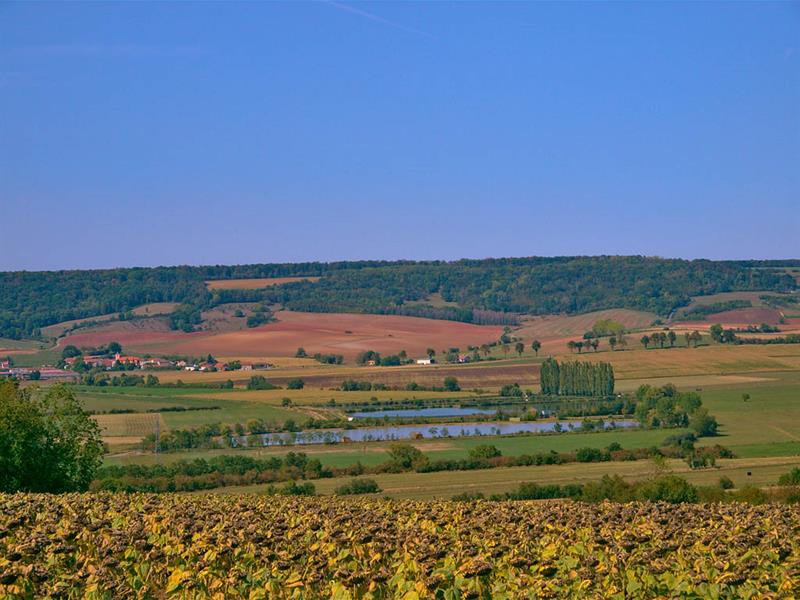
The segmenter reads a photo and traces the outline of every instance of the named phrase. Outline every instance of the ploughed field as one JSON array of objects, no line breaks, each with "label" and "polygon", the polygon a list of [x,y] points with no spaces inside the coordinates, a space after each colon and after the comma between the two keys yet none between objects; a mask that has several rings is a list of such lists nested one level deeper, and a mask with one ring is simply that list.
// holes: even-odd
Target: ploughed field
[{"label": "ploughed field", "polygon": [[697,597],[745,598],[794,597],[800,589],[800,507],[785,505],[675,505],[644,503],[588,505],[563,501],[463,503],[291,497],[79,494],[55,495],[0,495],[0,597],[39,597],[43,596],[277,598],[302,597],[358,598],[527,598],[599,597],[608,598]]},{"label": "ploughed field", "polygon": [[504,330],[498,326],[484,326],[451,321],[392,315],[328,313],[329,314],[280,311],[276,313],[277,321],[257,327],[223,332],[207,331],[188,333],[170,330],[166,321],[116,322],[79,330],[60,341],[60,345],[73,344],[80,347],[101,345],[117,340],[128,351],[197,356],[211,353],[219,356],[249,358],[272,356],[294,356],[298,347],[303,346],[311,355],[317,352],[341,354],[350,359],[364,350],[375,350],[384,354],[396,353],[404,349],[413,356],[425,356],[426,349],[433,346],[438,352],[444,347],[454,346],[464,349],[468,346],[496,341]]}]

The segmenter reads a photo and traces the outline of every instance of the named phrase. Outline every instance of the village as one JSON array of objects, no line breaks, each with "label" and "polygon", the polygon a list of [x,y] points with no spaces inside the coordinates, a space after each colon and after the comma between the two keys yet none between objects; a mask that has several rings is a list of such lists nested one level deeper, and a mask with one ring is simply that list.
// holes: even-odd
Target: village
[{"label": "village", "polygon": [[268,370],[275,365],[267,363],[243,363],[239,361],[219,362],[210,355],[203,361],[174,360],[158,357],[142,357],[127,355],[117,352],[113,356],[103,355],[81,355],[64,358],[60,364],[64,366],[45,365],[38,368],[15,366],[10,358],[0,359],[0,377],[8,377],[20,380],[40,381],[80,382],[80,373],[90,370],[119,371],[140,370],[178,370],[204,372]]}]

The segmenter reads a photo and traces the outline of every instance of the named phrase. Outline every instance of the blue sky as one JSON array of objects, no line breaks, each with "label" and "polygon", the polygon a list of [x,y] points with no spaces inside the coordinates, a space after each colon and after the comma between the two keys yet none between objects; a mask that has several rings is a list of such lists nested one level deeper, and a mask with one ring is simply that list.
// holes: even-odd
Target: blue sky
[{"label": "blue sky", "polygon": [[0,3],[0,269],[48,269],[170,264],[209,264],[373,258],[435,258],[583,254],[627,254],[719,258],[800,258],[800,2],[672,3],[360,3],[358,2]]}]

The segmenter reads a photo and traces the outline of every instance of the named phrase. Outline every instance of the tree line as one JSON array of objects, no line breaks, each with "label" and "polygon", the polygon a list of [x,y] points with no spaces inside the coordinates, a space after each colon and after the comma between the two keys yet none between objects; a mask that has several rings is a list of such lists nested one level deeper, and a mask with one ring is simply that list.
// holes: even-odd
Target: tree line
[{"label": "tree line", "polygon": [[594,363],[586,362],[570,362],[560,363],[551,357],[542,362],[540,373],[540,384],[542,394],[549,395],[588,396],[613,396],[615,383],[613,368],[611,364],[603,362]]}]

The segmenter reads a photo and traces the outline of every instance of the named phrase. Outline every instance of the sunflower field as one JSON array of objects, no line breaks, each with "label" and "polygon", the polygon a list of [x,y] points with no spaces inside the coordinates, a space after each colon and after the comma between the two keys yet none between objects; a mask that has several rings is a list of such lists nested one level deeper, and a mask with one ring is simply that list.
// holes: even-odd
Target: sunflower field
[{"label": "sunflower field", "polygon": [[337,598],[788,598],[800,595],[800,506],[728,504],[682,505],[643,503],[589,505],[570,501],[528,502],[449,502],[395,501],[370,498],[109,494],[0,495],[0,598]]}]

